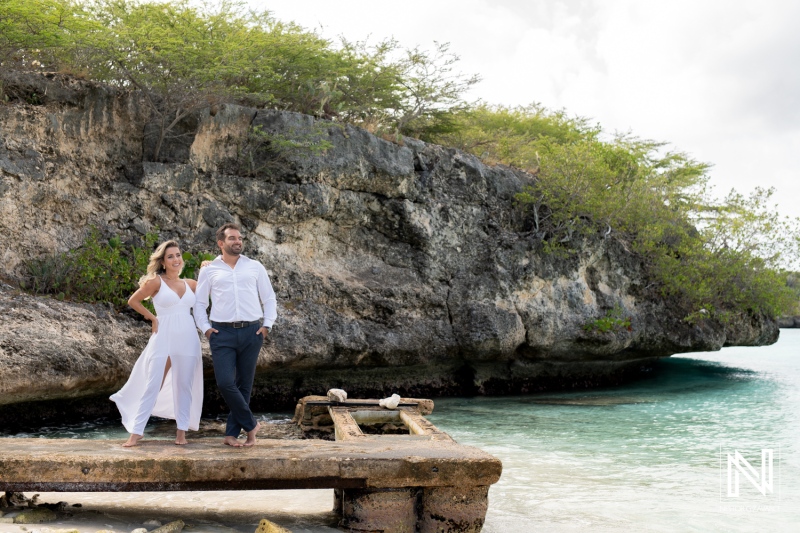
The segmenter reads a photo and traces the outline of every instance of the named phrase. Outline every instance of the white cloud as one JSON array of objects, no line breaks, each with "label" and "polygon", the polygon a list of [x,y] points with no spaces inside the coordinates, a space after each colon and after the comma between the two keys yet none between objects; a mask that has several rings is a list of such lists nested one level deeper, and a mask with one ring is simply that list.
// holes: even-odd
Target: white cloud
[{"label": "white cloud", "polygon": [[461,68],[468,73],[479,73],[485,79],[472,90],[471,97],[509,105],[536,103],[594,119],[610,131],[631,131],[638,136],[665,141],[700,160],[713,164],[712,180],[721,195],[733,186],[745,193],[758,185],[778,188],[781,212],[800,217],[800,185],[795,160],[800,150],[800,33],[794,27],[800,18],[800,1],[764,0],[758,3],[740,0],[673,0],[666,2],[635,0],[435,0],[392,3],[359,0],[319,1],[278,0],[266,2],[251,0],[253,5],[269,9],[281,20],[292,20],[308,28],[321,28],[323,36],[378,39],[393,36],[406,46],[430,46],[433,41],[451,42],[451,50],[461,56]]}]

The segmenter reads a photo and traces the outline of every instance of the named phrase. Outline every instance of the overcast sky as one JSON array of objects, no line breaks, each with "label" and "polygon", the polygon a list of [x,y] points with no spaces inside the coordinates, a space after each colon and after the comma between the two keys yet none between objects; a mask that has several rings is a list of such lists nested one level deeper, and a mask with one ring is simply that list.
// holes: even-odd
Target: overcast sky
[{"label": "overcast sky", "polygon": [[715,192],[722,196],[732,187],[746,193],[756,186],[775,187],[781,214],[800,216],[800,184],[796,162],[800,152],[800,0],[675,0],[665,1],[635,0],[409,0],[397,3],[374,0],[249,0],[252,5],[270,10],[279,20],[290,20],[332,39],[341,34],[351,40],[377,40],[393,36],[405,46],[432,47],[434,41],[449,42],[465,73],[479,73],[483,79],[468,97],[505,105],[521,105],[536,102],[599,122],[606,131],[631,132],[639,137],[669,142],[671,146],[713,166],[710,173]]}]

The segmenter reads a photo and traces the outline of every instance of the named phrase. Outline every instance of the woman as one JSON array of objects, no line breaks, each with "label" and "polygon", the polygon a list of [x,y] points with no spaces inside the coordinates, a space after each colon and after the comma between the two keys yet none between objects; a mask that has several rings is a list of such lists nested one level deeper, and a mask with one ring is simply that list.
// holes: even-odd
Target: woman
[{"label": "woman", "polygon": [[[197,330],[190,312],[195,302],[196,281],[180,278],[184,264],[178,243],[170,240],[159,245],[150,257],[146,275],[139,280],[140,287],[128,300],[129,305],[152,323],[152,334],[145,349],[137,361],[125,386],[110,398],[115,402],[122,416],[123,425],[131,435],[123,447],[135,446],[142,437],[146,423],[151,415],[177,420],[176,445],[186,445],[186,430],[198,430],[203,398],[203,383],[201,350]],[[153,315],[142,303],[147,297],[152,299],[157,315]]]}]

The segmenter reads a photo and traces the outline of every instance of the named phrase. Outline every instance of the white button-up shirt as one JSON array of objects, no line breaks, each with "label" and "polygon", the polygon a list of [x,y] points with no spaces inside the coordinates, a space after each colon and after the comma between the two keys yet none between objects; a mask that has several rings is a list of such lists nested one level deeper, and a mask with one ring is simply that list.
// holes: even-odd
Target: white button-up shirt
[{"label": "white button-up shirt", "polygon": [[197,327],[204,333],[211,328],[207,311],[210,294],[213,305],[212,306],[210,320],[216,322],[256,321],[263,317],[263,326],[271,328],[277,318],[276,299],[269,277],[263,265],[259,262],[241,255],[233,269],[223,261],[221,255],[214,259],[211,264],[201,269],[198,280],[194,310],[194,317]]}]

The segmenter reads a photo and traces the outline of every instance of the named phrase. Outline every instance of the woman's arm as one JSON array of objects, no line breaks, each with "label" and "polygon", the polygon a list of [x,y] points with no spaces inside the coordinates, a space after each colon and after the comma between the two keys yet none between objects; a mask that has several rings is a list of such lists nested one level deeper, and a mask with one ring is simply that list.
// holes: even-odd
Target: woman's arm
[{"label": "woman's arm", "polygon": [[157,333],[158,327],[158,322],[157,317],[141,304],[146,298],[154,296],[159,291],[161,280],[157,277],[148,281],[129,297],[128,302],[129,306],[142,315],[147,320],[151,321],[152,327],[152,333]]}]

